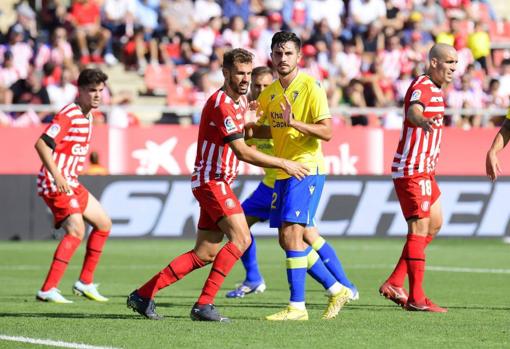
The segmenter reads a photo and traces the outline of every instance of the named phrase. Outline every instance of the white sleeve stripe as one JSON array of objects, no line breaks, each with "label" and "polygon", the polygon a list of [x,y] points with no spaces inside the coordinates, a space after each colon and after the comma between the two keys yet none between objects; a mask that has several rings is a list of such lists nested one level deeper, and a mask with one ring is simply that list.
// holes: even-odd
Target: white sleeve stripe
[{"label": "white sleeve stripe", "polygon": [[217,95],[214,107],[216,108],[217,107],[220,105],[222,94],[223,96],[223,91],[219,91]]},{"label": "white sleeve stripe", "polygon": [[72,120],[71,119],[71,124],[76,125],[89,124],[89,120],[85,118],[77,118]]},{"label": "white sleeve stripe", "polygon": [[65,136],[63,139],[63,141],[68,141],[85,142],[87,139],[87,137],[73,136]]}]

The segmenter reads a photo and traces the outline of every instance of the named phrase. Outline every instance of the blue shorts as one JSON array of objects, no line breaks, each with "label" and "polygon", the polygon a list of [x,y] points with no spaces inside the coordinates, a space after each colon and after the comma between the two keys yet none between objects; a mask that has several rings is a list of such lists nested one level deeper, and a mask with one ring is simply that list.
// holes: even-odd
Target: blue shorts
[{"label": "blue shorts", "polygon": [[274,189],[270,217],[270,227],[275,228],[280,228],[283,222],[296,223],[302,224],[311,227],[315,226],[315,216],[325,182],[325,175],[312,175],[306,177],[301,181],[293,177],[282,180],[276,180]]},{"label": "blue shorts", "polygon": [[271,207],[271,201],[273,190],[274,189],[261,182],[260,183],[254,192],[242,203],[242,207],[246,216],[249,216],[259,218],[260,221],[264,221],[269,219]]}]

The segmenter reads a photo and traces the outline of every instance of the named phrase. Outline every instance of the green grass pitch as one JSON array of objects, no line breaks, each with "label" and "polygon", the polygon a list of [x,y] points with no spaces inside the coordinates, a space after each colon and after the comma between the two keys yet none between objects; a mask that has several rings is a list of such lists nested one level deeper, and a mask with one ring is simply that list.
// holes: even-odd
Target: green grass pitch
[{"label": "green grass pitch", "polygon": [[[63,294],[76,303],[59,305],[36,302],[34,296],[45,276],[56,242],[0,242],[0,336],[18,336],[120,348],[396,348],[470,348],[477,347],[510,348],[510,245],[497,240],[438,239],[430,245],[427,251],[426,293],[437,303],[450,309],[447,314],[414,313],[404,311],[378,295],[378,287],[389,274],[401,251],[404,239],[330,239],[351,279],[359,288],[361,299],[346,305],[336,319],[328,321],[319,319],[327,303],[324,292],[314,280],[307,278],[307,305],[310,321],[276,323],[262,320],[264,316],[283,309],[288,299],[288,288],[285,275],[284,256],[275,239],[258,239],[259,260],[268,288],[265,293],[234,300],[225,299],[225,292],[244,277],[240,261],[234,268],[217,297],[216,304],[223,315],[234,320],[229,324],[192,322],[188,313],[199,294],[209,268],[196,271],[184,279],[161,292],[156,299],[158,312],[166,317],[161,321],[147,321],[125,307],[126,296],[169,262],[175,256],[190,249],[194,242],[179,240],[112,240],[108,242],[96,275],[96,282],[101,283],[100,291],[111,300],[104,305],[71,295],[71,287],[79,274],[84,252],[84,243],[74,257],[60,285]],[[0,340],[0,348],[34,348],[43,346]]]}]

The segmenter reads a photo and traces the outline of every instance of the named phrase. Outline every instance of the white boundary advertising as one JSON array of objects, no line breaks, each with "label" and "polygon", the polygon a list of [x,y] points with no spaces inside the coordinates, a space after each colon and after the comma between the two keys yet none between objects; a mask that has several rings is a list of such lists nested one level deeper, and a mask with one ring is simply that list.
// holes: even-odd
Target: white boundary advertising
[{"label": "white boundary advertising", "polygon": [[[99,199],[113,221],[112,237],[133,238],[192,238],[195,234],[199,211],[198,204],[192,195],[188,176],[84,176],[81,181]],[[343,237],[380,237],[403,236],[406,232],[406,225],[394,193],[391,179],[386,176],[328,176],[316,217],[317,225],[323,235]],[[510,177],[503,177],[494,184],[483,177],[449,177],[438,177],[444,222],[439,235],[451,237],[500,237],[510,234],[510,206],[507,201],[510,196]],[[19,176],[0,176],[0,189],[6,200],[0,200],[2,228],[0,232],[0,239],[48,239],[56,233],[51,226],[51,216],[43,202],[35,193],[35,176]],[[234,183],[234,190],[242,201],[258,186],[260,178],[256,176],[243,176]],[[256,236],[276,236],[276,231],[268,227],[267,222],[254,225],[252,233]]]}]

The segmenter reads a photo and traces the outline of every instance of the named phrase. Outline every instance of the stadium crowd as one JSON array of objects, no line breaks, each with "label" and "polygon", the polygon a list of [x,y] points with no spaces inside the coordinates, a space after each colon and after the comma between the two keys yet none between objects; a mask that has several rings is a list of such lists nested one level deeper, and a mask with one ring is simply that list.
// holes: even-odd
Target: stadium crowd
[{"label": "stadium crowd", "polygon": [[[145,79],[149,94],[163,87],[169,106],[193,106],[201,108],[209,96],[222,85],[221,60],[226,49],[241,47],[251,50],[255,57],[255,66],[271,64],[269,57],[271,37],[279,30],[292,30],[303,39],[301,69],[324,82],[332,110],[340,106],[363,107],[401,107],[405,92],[412,79],[425,71],[426,53],[435,41],[454,45],[460,55],[454,83],[448,88],[446,95],[447,106],[454,109],[479,108],[474,114],[456,113],[447,117],[447,125],[466,128],[500,125],[505,115],[485,117],[481,110],[508,108],[510,93],[510,56],[505,48],[510,48],[510,23],[496,15],[487,0],[179,0],[45,0],[41,1],[21,1],[16,4],[16,20],[0,38],[0,104],[51,104],[57,109],[76,99],[76,80],[80,70],[87,65],[124,65],[125,69],[135,70]],[[401,127],[401,112],[389,112],[383,115],[364,113],[337,116],[335,122],[347,125],[365,125],[397,128]],[[51,121],[52,112],[27,110],[22,112],[0,112],[0,126],[25,126]],[[132,101],[133,95],[122,93],[113,95],[105,88],[105,105],[120,105]],[[120,115],[122,126],[138,125],[140,121],[132,114]],[[115,123],[113,110],[107,118],[98,113],[98,122]],[[174,122],[175,118],[162,118],[160,122]]]}]

